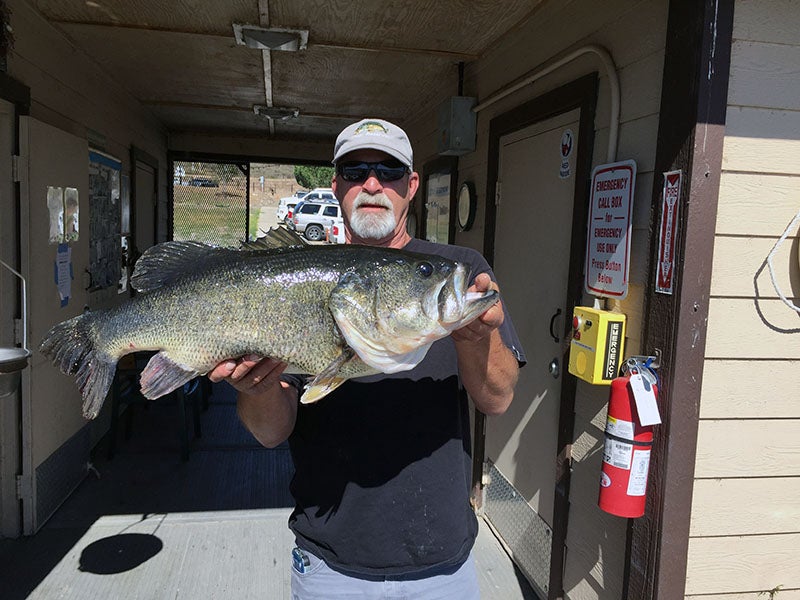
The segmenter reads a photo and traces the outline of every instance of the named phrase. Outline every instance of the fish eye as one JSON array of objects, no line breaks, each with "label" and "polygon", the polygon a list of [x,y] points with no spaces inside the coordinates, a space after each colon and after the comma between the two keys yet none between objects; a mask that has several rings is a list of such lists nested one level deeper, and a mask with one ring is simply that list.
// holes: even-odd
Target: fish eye
[{"label": "fish eye", "polygon": [[432,264],[428,262],[422,262],[417,265],[417,273],[423,277],[426,278],[430,277],[433,274],[434,268]]}]

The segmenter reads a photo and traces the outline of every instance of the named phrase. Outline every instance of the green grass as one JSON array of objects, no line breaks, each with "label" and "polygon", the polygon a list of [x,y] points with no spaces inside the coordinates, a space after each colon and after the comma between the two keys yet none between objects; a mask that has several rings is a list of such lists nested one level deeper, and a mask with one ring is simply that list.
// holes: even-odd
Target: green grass
[{"label": "green grass", "polygon": [[[245,193],[234,187],[207,188],[184,186],[174,186],[174,204],[173,223],[175,240],[194,240],[224,246],[237,246],[244,236],[245,214]],[[249,231],[251,239],[256,235],[260,207],[251,205]]]}]

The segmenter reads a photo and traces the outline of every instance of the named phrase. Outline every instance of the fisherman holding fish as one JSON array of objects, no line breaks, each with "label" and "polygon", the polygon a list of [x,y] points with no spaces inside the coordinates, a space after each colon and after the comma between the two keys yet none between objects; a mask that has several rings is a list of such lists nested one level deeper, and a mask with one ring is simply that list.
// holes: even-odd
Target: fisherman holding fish
[{"label": "fisherman holding fish", "polygon": [[472,249],[412,239],[405,229],[409,205],[419,186],[408,138],[399,126],[370,118],[345,128],[335,142],[333,188],[343,208],[347,245],[308,246],[288,230],[276,230],[238,249],[217,247],[194,241],[167,241],[148,248],[136,263],[130,284],[140,293],[113,307],[84,312],[50,328],[38,348],[64,373],[75,376],[83,398],[83,415],[95,419],[108,396],[120,357],[145,350],[154,352],[139,377],[140,392],[150,400],[166,395],[201,375],[231,383],[238,392],[237,410],[243,423],[264,446],[274,447],[288,440],[295,468],[291,491],[297,504],[288,522],[298,545],[292,552],[292,595],[296,600],[346,598],[475,599],[479,593],[471,551],[479,526],[469,501],[471,478],[469,395],[477,409],[488,415],[502,414],[510,404],[524,355],[486,260]]},{"label": "fisherman holding fish", "polygon": [[[288,523],[297,539],[292,555],[292,599],[393,597],[426,600],[479,598],[479,589],[471,550],[479,527],[469,500],[471,474],[469,406],[461,389],[465,389],[477,409],[488,415],[501,415],[512,401],[519,368],[525,363],[524,353],[502,302],[496,302],[475,319],[432,344],[424,359],[410,370],[359,377],[346,381],[317,403],[299,403],[307,378],[286,373],[285,361],[253,355],[221,362],[208,375],[213,382],[228,381],[238,392],[238,414],[245,425],[265,447],[274,447],[288,440],[296,470],[290,489],[297,503]],[[347,243],[389,248],[444,257],[468,267],[471,294],[499,290],[486,260],[474,250],[412,238],[405,229],[409,206],[420,184],[408,137],[400,127],[380,119],[366,119],[345,128],[335,142],[333,188],[343,210]],[[351,346],[359,345],[344,333]]]}]

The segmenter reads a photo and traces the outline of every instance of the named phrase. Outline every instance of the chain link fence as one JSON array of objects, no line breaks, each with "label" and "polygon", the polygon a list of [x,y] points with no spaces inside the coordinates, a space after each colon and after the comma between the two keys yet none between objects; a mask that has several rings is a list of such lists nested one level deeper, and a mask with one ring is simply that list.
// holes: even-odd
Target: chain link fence
[{"label": "chain link fence", "polygon": [[193,240],[220,246],[237,247],[244,239],[255,239],[258,221],[258,209],[251,215],[250,196],[248,192],[249,178],[249,164],[175,161],[173,185],[173,239],[177,241]]}]

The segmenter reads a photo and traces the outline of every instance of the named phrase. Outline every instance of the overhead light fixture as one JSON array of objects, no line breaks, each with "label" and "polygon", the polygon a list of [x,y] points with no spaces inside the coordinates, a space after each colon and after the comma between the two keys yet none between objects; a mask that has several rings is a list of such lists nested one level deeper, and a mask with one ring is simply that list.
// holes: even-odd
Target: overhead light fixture
[{"label": "overhead light fixture", "polygon": [[299,116],[300,112],[298,108],[282,107],[259,105],[255,105],[253,107],[255,114],[266,117],[273,120],[278,120],[285,121]]},{"label": "overhead light fixture", "polygon": [[237,44],[246,46],[250,48],[264,50],[278,50],[289,51],[306,50],[308,41],[308,30],[276,28],[264,28],[252,25],[232,24]]}]

